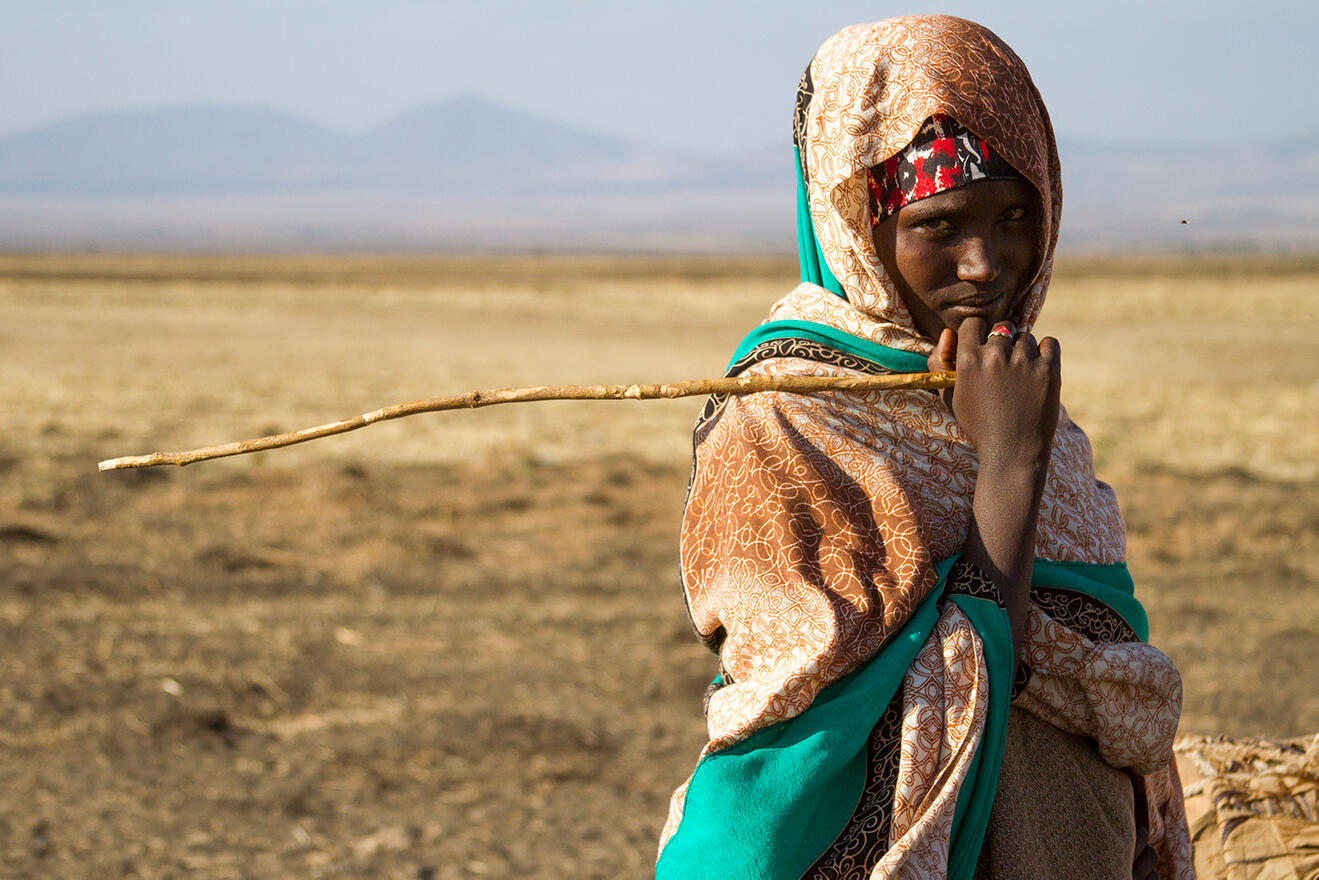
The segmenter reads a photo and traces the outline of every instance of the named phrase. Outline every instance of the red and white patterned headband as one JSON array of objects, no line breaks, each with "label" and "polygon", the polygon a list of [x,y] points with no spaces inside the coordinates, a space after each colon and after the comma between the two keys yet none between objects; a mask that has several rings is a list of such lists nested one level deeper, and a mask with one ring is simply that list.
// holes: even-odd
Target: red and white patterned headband
[{"label": "red and white patterned headband", "polygon": [[1009,163],[992,150],[986,142],[949,116],[935,115],[930,117],[907,147],[878,166],[870,168],[868,177],[872,212],[872,226],[877,225],[903,206],[939,193],[981,180],[998,179],[1025,179]]}]

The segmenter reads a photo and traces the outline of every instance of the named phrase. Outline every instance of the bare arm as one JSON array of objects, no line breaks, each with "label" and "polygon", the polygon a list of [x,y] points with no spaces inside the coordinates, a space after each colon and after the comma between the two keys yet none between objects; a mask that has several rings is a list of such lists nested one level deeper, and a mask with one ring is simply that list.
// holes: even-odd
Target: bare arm
[{"label": "bare arm", "polygon": [[928,362],[944,370],[955,364],[958,382],[949,399],[954,415],[978,454],[980,464],[974,496],[971,522],[963,556],[996,582],[1006,603],[1016,655],[1023,644],[1039,511],[1059,412],[1060,348],[1052,337],[1037,344],[1031,334],[1021,334],[1013,341],[999,335],[987,335],[989,328],[982,318],[964,320],[957,334],[945,329]]}]

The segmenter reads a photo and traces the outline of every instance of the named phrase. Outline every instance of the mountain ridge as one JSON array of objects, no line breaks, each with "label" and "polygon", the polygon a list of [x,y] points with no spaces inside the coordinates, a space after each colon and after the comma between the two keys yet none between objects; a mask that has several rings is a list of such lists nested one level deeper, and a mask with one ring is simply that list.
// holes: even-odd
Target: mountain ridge
[{"label": "mountain ridge", "polygon": [[[280,109],[208,103],[81,115],[0,137],[0,239],[10,247],[53,247],[105,242],[118,246],[281,246],[372,247],[392,236],[415,247],[484,246],[518,234],[536,247],[645,245],[664,248],[663,242],[791,250],[793,167],[789,137],[723,158],[681,154],[627,138],[591,131],[466,94],[412,108],[359,131],[340,130]],[[1173,246],[1312,247],[1319,243],[1319,150],[1292,137],[1275,144],[1217,146],[1108,144],[1063,137],[1065,243]]]}]

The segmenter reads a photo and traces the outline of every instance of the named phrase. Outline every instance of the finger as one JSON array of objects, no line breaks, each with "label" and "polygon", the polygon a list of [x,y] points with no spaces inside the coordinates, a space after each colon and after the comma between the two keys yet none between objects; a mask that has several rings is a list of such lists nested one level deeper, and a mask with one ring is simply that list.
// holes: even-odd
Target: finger
[{"label": "finger", "polygon": [[1061,378],[1061,349],[1058,340],[1052,337],[1045,337],[1039,345],[1040,358],[1047,367],[1055,384],[1060,384]]},{"label": "finger", "polygon": [[1039,357],[1039,353],[1036,341],[1032,334],[1028,332],[1024,332],[1019,334],[1013,344],[1013,352],[1018,358],[1023,357],[1028,360],[1034,360]]},{"label": "finger", "polygon": [[979,355],[985,340],[987,328],[987,324],[983,318],[973,317],[962,321],[957,330],[956,363],[958,371],[970,368],[979,361]]},{"label": "finger", "polygon": [[952,329],[944,328],[941,333],[934,349],[927,359],[927,366],[930,371],[954,370],[956,365],[957,335]]},{"label": "finger", "polygon": [[984,319],[979,317],[971,317],[962,321],[958,329],[958,336],[959,348],[966,343],[977,345],[984,344],[989,326]]}]

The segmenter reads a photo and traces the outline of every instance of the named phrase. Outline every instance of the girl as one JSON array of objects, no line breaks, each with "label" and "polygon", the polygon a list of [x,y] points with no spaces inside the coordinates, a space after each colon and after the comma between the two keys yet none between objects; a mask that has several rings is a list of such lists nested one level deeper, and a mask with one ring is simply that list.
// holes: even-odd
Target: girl
[{"label": "girl", "polygon": [[695,462],[681,537],[684,590],[693,626],[721,661],[705,705],[710,739],[691,777],[674,795],[656,870],[660,878],[1190,877],[1190,846],[1171,752],[1182,688],[1172,661],[1145,642],[1148,626],[1124,563],[1125,530],[1111,489],[1095,479],[1089,441],[1059,405],[1061,347],[1029,333],[1047,294],[1061,208],[1059,162],[1048,114],[1021,60],[987,28],[949,16],[913,16],[845,29],[825,43],[802,76],[794,119],[799,175],[798,224],[803,280],[738,347],[729,374],[852,374],[957,369],[956,389],[944,396],[918,391],[801,395],[770,393],[710,400],[695,429]]}]

